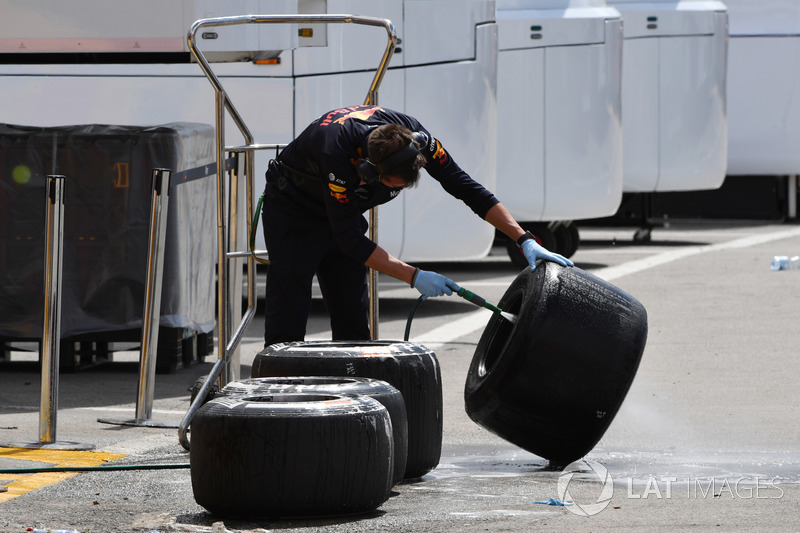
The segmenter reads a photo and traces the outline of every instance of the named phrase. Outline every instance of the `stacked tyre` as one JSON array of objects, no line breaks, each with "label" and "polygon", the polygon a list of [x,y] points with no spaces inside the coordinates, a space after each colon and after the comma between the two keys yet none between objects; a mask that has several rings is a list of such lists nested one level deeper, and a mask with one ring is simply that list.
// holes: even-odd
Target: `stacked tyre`
[{"label": "stacked tyre", "polygon": [[408,442],[407,417],[405,405],[402,394],[394,387],[383,381],[367,378],[325,377],[311,377],[275,377],[253,378],[231,382],[216,394],[226,396],[256,396],[294,394],[307,394],[345,396],[367,396],[376,400],[387,409],[391,423],[393,436],[393,484],[402,480],[406,469]]},{"label": "stacked tyre", "polygon": [[197,412],[192,420],[190,456],[192,485],[196,502],[215,515],[250,518],[312,516],[361,513],[373,510],[388,499],[393,483],[394,448],[392,424],[387,409],[377,400],[368,396],[287,393],[252,396],[223,395],[208,401]]},{"label": "stacked tyre", "polygon": [[341,342],[320,341],[316,342],[298,342],[277,344],[267,347],[254,358],[251,377],[321,376],[362,377],[385,381],[401,392],[406,408],[408,436],[408,451],[405,471],[402,477],[408,479],[421,477],[437,466],[441,455],[443,423],[442,418],[442,385],[438,361],[434,353],[422,345],[400,341],[377,341]]},{"label": "stacked tyre", "polygon": [[584,456],[596,445],[612,421],[632,383],[644,349],[647,335],[647,317],[645,309],[636,299],[605,281],[576,267],[566,268],[551,262],[540,262],[534,272],[526,267],[512,283],[498,304],[501,309],[519,316],[515,325],[497,316],[491,319],[479,342],[468,373],[465,388],[465,405],[467,413],[472,420],[501,437],[556,464],[565,465]]}]

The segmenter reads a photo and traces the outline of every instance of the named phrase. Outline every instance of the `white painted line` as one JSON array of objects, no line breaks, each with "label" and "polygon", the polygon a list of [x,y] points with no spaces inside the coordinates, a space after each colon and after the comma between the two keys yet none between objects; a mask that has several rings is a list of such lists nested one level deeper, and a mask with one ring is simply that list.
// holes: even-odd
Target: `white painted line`
[{"label": "white painted line", "polygon": [[145,454],[159,448],[176,445],[177,438],[173,430],[166,433],[153,433],[143,436],[139,436],[133,439],[118,442],[102,448],[96,451],[104,452],[119,453],[127,455],[136,455]]},{"label": "white painted line", "polygon": [[[644,259],[630,261],[616,266],[592,271],[593,274],[608,281],[681,259],[703,253],[731,249],[739,249],[762,244],[773,241],[800,236],[800,227],[776,232],[739,238],[726,242],[710,245],[690,246],[655,255]],[[478,309],[458,320],[432,330],[415,338],[414,341],[425,344],[431,348],[446,344],[484,328],[488,322],[488,311]]]},{"label": "white painted line", "polygon": [[631,261],[615,266],[592,271],[593,274],[607,281],[611,281],[618,278],[678,260],[708,252],[718,251],[730,249],[739,249],[762,244],[773,241],[800,236],[800,227],[766,234],[750,236],[712,245],[692,246],[681,248],[642,259]]},{"label": "white painted line", "polygon": [[459,319],[429,331],[414,338],[414,342],[424,344],[431,349],[451,342],[457,339],[471,334],[476,331],[484,329],[489,321],[492,313],[488,310],[476,309],[476,310]]},{"label": "white painted line", "polygon": [[[135,412],[135,406],[129,407],[84,407],[76,408],[76,410],[80,410],[104,412]],[[167,410],[159,409],[152,409],[152,414],[160,414],[177,415],[181,416],[185,415],[186,411]]]},{"label": "white painted line", "polygon": [[[591,271],[591,273],[605,280],[610,281],[651,268],[703,253],[731,249],[739,249],[762,244],[773,241],[800,236],[800,227],[764,234],[742,237],[729,241],[711,245],[688,246],[610,267]],[[449,343],[485,328],[491,315],[490,311],[483,309],[477,309],[456,320],[420,335],[412,335],[413,341],[423,344],[433,349]],[[509,277],[508,281],[491,281],[471,280],[463,283],[464,286],[472,287],[481,286],[486,287],[509,286],[514,277]],[[388,282],[380,285],[402,285],[405,289],[397,289],[386,291],[394,296],[406,296],[408,286],[399,282]],[[327,331],[307,336],[307,340],[323,340],[330,339],[331,332]],[[387,296],[382,291],[381,296]]]},{"label": "white painted line", "polygon": [[[464,282],[459,282],[460,285],[465,286],[484,286],[488,287],[493,286],[498,286],[509,285],[507,284],[517,276],[515,275],[508,275],[509,282],[480,280],[471,280]],[[413,294],[415,298],[419,298],[419,292],[412,288],[407,284],[402,282],[382,281],[380,283],[380,287],[385,287],[395,290],[392,288],[401,288],[406,290],[409,294]]]}]

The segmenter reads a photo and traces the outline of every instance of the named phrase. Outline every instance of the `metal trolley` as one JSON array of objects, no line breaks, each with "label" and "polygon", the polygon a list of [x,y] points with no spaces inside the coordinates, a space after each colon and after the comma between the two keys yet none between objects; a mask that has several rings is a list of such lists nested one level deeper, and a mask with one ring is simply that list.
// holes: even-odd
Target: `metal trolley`
[{"label": "metal trolley", "polygon": [[[396,32],[392,23],[386,19],[339,14],[323,15],[248,15],[202,19],[195,22],[187,33],[188,47],[215,91],[216,119],[216,139],[218,282],[217,292],[218,358],[205,382],[179,425],[179,439],[182,446],[189,450],[188,428],[194,415],[214,382],[224,387],[239,370],[233,366],[238,360],[235,354],[244,332],[256,311],[255,256],[249,251],[231,251],[230,246],[240,240],[242,235],[239,219],[239,204],[243,201],[246,207],[246,235],[252,230],[254,189],[254,150],[279,149],[285,145],[255,143],[250,131],[220,82],[202,51],[197,48],[196,35],[201,28],[249,24],[345,23],[381,27],[387,31],[388,42],[364,102],[373,105],[378,104],[378,90],[397,44]],[[231,284],[229,260],[247,258],[247,308],[240,318],[230,297]],[[369,281],[370,311],[369,316],[372,339],[378,337],[378,272],[370,268]],[[238,171],[230,172],[230,182],[226,183],[226,154],[244,155],[245,199],[239,197],[240,185]],[[225,146],[225,127],[226,111],[245,140],[241,146]],[[377,241],[377,213],[374,208],[370,213],[370,239]],[[234,320],[239,322],[234,328]]]}]

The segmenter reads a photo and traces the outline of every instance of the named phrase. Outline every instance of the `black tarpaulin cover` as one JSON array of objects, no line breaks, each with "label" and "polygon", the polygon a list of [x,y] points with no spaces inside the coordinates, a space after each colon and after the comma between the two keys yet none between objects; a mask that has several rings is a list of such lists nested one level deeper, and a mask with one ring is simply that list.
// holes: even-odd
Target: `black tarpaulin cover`
[{"label": "black tarpaulin cover", "polygon": [[[99,332],[109,332],[141,328],[142,323],[152,192],[152,169],[167,168],[174,174],[214,162],[214,127],[195,123],[173,123],[154,127],[83,125],[46,128],[0,124],[0,337],[40,339],[43,319],[46,176],[65,175],[65,188],[61,331],[62,337]],[[172,187],[170,193],[162,293],[161,325],[204,332],[213,330],[215,319],[214,293],[216,252],[216,185],[214,175]]]}]

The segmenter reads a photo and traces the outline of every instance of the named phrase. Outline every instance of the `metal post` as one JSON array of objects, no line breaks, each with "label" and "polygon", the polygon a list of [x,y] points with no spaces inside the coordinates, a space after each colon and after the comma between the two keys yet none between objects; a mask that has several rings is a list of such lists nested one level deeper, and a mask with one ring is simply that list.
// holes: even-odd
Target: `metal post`
[{"label": "metal post", "polygon": [[[373,268],[368,268],[368,285],[369,311],[368,316],[371,340],[379,340],[379,271]],[[369,218],[369,238],[377,244],[378,240],[378,207],[376,206],[370,209]],[[377,105],[378,97],[377,89],[369,91],[364,105]]]},{"label": "metal post", "polygon": [[[379,340],[379,271],[373,268],[368,269],[369,277],[368,293],[369,297],[369,319],[370,335],[372,340]],[[373,207],[370,211],[369,218],[370,231],[369,236],[372,241],[377,243],[378,237],[378,218],[377,207]]]},{"label": "metal post", "polygon": [[787,215],[789,219],[797,219],[797,187],[798,175],[788,175],[788,198]]},{"label": "metal post", "polygon": [[[247,209],[240,209],[247,197],[244,190],[246,179],[239,179],[247,175],[242,170],[248,166],[252,169],[253,151],[246,151],[243,156],[237,157],[236,164],[231,171],[228,190],[228,248],[234,250],[243,250],[246,246],[246,232],[247,223],[243,216]],[[235,262],[229,267],[228,276],[228,296],[230,304],[228,310],[229,324],[239,324],[242,320],[243,276],[243,269],[241,263]],[[225,371],[227,382],[239,380],[241,376],[241,351],[237,344],[228,356]],[[227,337],[230,339],[230,329]]]},{"label": "metal post", "polygon": [[[226,176],[224,159],[225,149],[225,115],[226,97],[224,91],[216,92],[215,108],[216,117],[217,189],[217,214],[218,226],[217,230],[218,254],[217,262],[218,320],[218,360],[227,361],[232,350],[228,346],[231,331],[228,275],[229,269],[227,254],[229,245],[227,228],[228,222],[225,206]],[[219,377],[219,385],[220,389],[230,382],[227,365],[224,365],[222,372]]]},{"label": "metal post", "polygon": [[58,403],[60,346],[60,319],[61,315],[60,294],[63,258],[63,240],[64,176],[48,176],[48,190],[46,220],[44,317],[42,347],[42,368],[40,410],[40,442],[48,444],[55,442]]},{"label": "metal post", "polygon": [[68,442],[56,442],[59,381],[60,331],[61,303],[60,298],[61,290],[63,255],[64,202],[65,176],[51,174],[48,178],[46,204],[45,275],[44,314],[42,344],[42,367],[40,409],[40,432],[39,441],[35,443],[16,443],[0,444],[4,447],[40,448],[74,450],[90,450],[95,446]]},{"label": "metal post", "polygon": [[151,420],[154,395],[157,349],[161,302],[164,257],[169,197],[169,182],[171,171],[167,169],[153,169],[152,182],[152,199],[146,284],[143,317],[139,380],[138,385],[135,420],[98,419],[98,422],[117,425],[177,428],[179,424],[159,422]]}]

